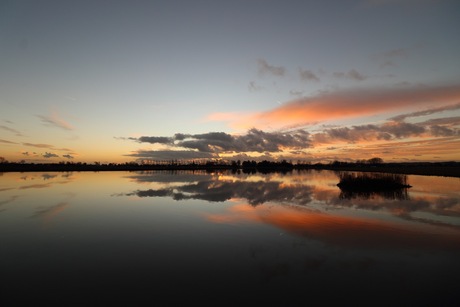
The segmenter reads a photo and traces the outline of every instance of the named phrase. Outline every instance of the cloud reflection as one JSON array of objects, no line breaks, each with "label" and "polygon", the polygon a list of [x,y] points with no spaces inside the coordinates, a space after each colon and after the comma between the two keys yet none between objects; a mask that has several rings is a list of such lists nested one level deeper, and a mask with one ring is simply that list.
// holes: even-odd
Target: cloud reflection
[{"label": "cloud reflection", "polygon": [[[238,201],[243,200],[253,207],[268,204],[296,207],[303,207],[316,210],[342,209],[346,208],[364,211],[383,212],[406,221],[411,220],[420,223],[427,223],[434,224],[433,220],[438,220],[437,225],[452,224],[443,220],[460,216],[460,199],[455,195],[448,195],[428,196],[418,195],[410,196],[410,191],[406,189],[401,190],[366,193],[349,193],[341,191],[336,185],[338,178],[331,172],[307,172],[296,177],[292,175],[284,177],[279,174],[262,174],[255,176],[229,173],[217,174],[184,172],[173,176],[165,173],[141,172],[128,178],[143,184],[147,182],[156,183],[160,187],[134,191],[123,195],[142,197],[169,197],[177,201],[190,199],[214,202]],[[422,214],[428,214],[431,218],[416,218],[411,215]],[[321,181],[322,176],[329,179],[325,182]]]},{"label": "cloud reflection", "polygon": [[49,226],[51,222],[69,206],[69,200],[75,197],[75,193],[66,193],[66,200],[60,202],[55,205],[37,208],[35,214],[32,215],[31,218],[38,218],[42,220],[45,227]]},{"label": "cloud reflection", "polygon": [[17,188],[21,190],[28,189],[34,189],[49,188],[56,184],[66,184],[71,182],[74,180],[72,172],[66,172],[59,174],[51,174],[45,173],[26,176],[19,178],[24,181],[33,181],[39,179],[47,183],[40,183],[24,185]]},{"label": "cloud reflection", "polygon": [[43,208],[39,208],[37,209],[35,214],[30,217],[35,218],[42,218],[48,222],[61,212],[68,206],[68,202],[61,202],[57,204],[56,205]]},{"label": "cloud reflection", "polygon": [[2,206],[9,203],[13,202],[20,196],[16,195],[12,195],[14,196],[10,196],[8,199],[4,200],[0,200],[0,206]]},{"label": "cloud reflection", "polygon": [[204,179],[196,183],[192,183],[161,189],[138,190],[126,195],[135,195],[139,197],[163,197],[167,196],[177,200],[195,199],[204,200],[211,202],[223,202],[235,198],[242,198],[247,200],[253,207],[264,203],[276,201],[282,203],[294,203],[298,205],[305,205],[311,201],[311,187],[299,184],[290,186],[286,185],[281,182],[265,181],[248,182],[244,181],[229,181]]},{"label": "cloud reflection", "polygon": [[371,248],[385,248],[389,247],[410,248],[415,248],[422,247],[430,249],[444,248],[457,249],[460,247],[460,235],[457,228],[452,231],[448,229],[440,229],[436,231],[422,227],[367,218],[363,218],[328,214],[321,212],[316,212],[308,210],[289,210],[284,207],[275,207],[270,210],[266,210],[259,215],[263,221],[279,227],[293,233],[323,242],[327,242],[336,245],[341,245]]}]

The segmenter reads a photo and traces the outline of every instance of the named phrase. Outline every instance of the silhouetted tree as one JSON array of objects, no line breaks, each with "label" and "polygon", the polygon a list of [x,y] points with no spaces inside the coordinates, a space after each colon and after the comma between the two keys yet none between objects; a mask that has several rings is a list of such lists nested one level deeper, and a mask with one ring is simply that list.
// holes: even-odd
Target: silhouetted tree
[{"label": "silhouetted tree", "polygon": [[368,160],[367,159],[367,163],[372,164],[381,164],[383,163],[383,159],[378,157],[373,157],[375,158],[372,158]]}]

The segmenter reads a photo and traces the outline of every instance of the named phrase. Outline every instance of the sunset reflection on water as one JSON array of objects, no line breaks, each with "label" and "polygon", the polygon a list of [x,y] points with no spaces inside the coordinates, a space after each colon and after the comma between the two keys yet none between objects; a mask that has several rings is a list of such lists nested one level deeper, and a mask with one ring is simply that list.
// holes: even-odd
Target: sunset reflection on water
[{"label": "sunset reflection on water", "polygon": [[[0,177],[0,240],[7,294],[1,298],[8,306],[21,305],[28,298],[12,295],[21,289],[43,297],[56,306],[71,297],[76,306],[89,301],[96,304],[117,301],[156,300],[147,295],[149,289],[156,289],[159,297],[169,297],[172,305],[184,303],[188,297],[201,302],[207,297],[226,297],[219,305],[249,305],[248,301],[278,305],[301,306],[307,292],[309,297],[327,299],[326,289],[346,302],[363,302],[377,296],[382,304],[417,305],[427,302],[443,302],[446,306],[459,299],[456,289],[460,284],[460,193],[458,178],[414,176],[406,177],[412,187],[404,191],[404,197],[390,197],[384,193],[344,198],[337,186],[339,175],[330,171],[307,171],[287,173],[252,174],[225,172],[149,172],[3,173]],[[49,288],[56,289],[55,296],[45,293]],[[174,296],[174,291],[181,291],[182,296]]]}]

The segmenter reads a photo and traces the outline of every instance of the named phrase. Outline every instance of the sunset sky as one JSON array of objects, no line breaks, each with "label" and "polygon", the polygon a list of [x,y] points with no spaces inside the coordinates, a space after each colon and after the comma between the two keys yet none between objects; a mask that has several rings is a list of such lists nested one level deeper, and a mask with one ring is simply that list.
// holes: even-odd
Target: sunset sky
[{"label": "sunset sky", "polygon": [[124,162],[146,160],[197,159],[284,159],[309,162],[350,161],[380,157],[385,161],[460,161],[460,1],[409,0],[241,1],[41,1],[5,0],[0,3],[0,156],[9,161],[44,162]]}]

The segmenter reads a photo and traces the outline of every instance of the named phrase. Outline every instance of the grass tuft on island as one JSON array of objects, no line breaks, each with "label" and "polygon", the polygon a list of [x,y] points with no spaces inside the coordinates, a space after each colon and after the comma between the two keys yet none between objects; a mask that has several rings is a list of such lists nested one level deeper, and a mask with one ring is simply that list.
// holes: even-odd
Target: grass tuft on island
[{"label": "grass tuft on island", "polygon": [[341,190],[348,191],[358,191],[375,192],[388,191],[408,188],[412,187],[407,183],[407,176],[399,174],[379,173],[359,173],[348,172],[339,174],[340,181],[337,185]]}]

